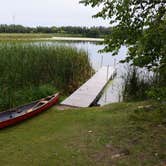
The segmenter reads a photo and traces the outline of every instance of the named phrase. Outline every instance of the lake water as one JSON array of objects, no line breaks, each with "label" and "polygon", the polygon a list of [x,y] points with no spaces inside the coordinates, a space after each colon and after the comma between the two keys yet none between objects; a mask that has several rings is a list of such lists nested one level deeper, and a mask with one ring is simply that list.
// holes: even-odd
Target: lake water
[{"label": "lake water", "polygon": [[65,45],[75,47],[81,49],[83,49],[88,52],[90,61],[92,65],[92,66],[96,71],[102,67],[103,66],[112,66],[116,68],[117,70],[117,75],[114,80],[110,82],[110,83],[107,87],[98,103],[99,104],[104,105],[110,103],[118,102],[122,100],[121,94],[123,81],[122,76],[124,74],[125,70],[125,65],[119,63],[119,60],[123,59],[126,57],[127,49],[126,47],[122,47],[120,50],[118,55],[116,56],[112,56],[111,53],[99,53],[99,49],[100,50],[104,48],[104,45],[100,45],[94,42],[81,42],[63,41],[65,42],[59,41],[54,41],[52,42],[50,41],[45,42],[49,45]]}]

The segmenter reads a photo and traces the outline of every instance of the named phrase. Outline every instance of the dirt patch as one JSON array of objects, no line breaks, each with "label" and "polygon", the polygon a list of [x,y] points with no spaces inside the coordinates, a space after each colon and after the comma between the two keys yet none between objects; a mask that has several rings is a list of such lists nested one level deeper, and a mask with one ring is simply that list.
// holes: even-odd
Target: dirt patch
[{"label": "dirt patch", "polygon": [[119,159],[123,157],[128,156],[130,153],[128,149],[124,149],[117,147],[114,146],[110,144],[107,144],[101,151],[97,152],[90,157],[92,157],[94,161],[99,162],[107,161],[108,162],[113,164],[113,161],[117,159]]},{"label": "dirt patch", "polygon": [[75,109],[79,109],[76,107],[69,106],[63,105],[57,105],[53,107],[58,110],[64,110]]}]

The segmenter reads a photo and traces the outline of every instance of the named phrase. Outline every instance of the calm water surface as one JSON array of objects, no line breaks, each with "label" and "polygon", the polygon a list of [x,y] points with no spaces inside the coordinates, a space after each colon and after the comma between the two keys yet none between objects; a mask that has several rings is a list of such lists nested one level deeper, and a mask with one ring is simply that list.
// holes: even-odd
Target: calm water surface
[{"label": "calm water surface", "polygon": [[119,63],[119,60],[124,59],[126,56],[127,51],[126,47],[122,47],[120,50],[119,54],[116,56],[112,56],[111,53],[99,53],[98,51],[105,47],[103,46],[105,45],[100,45],[96,43],[92,42],[73,42],[67,41],[63,42],[61,41],[53,42],[47,41],[46,43],[50,45],[65,45],[75,47],[81,49],[83,49],[88,52],[90,61],[92,65],[92,66],[96,71],[102,67],[103,66],[113,66],[117,68],[117,75],[114,80],[110,82],[110,83],[107,87],[100,100],[99,99],[99,104],[104,105],[110,103],[118,102],[122,100],[121,94],[123,81],[122,77],[125,71],[125,65]]}]

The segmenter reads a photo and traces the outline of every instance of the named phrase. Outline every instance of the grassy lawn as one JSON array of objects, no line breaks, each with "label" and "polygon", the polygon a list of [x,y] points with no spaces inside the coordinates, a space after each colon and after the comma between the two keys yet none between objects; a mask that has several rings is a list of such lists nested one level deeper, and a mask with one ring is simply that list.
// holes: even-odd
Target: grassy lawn
[{"label": "grassy lawn", "polygon": [[41,114],[40,115],[15,126],[0,130],[0,164],[4,166],[8,165],[13,166],[17,166],[21,165],[27,166],[32,165],[50,166],[54,165],[61,166],[104,166],[122,166],[164,166],[166,163],[166,142],[165,138],[166,132],[166,111],[165,106],[166,105],[152,102],[135,102],[129,103],[112,104],[104,107],[74,110],[58,111],[55,107]]}]

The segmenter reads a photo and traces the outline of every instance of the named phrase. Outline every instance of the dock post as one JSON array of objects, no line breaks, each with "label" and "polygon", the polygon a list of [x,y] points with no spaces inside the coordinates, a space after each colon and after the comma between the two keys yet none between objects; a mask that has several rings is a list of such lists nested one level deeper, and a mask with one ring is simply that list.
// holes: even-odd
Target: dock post
[{"label": "dock post", "polygon": [[[111,68],[109,65],[103,67],[95,74],[86,82],[72,94],[62,102],[60,103],[63,105],[65,105],[75,107],[81,107],[81,108],[85,107],[89,107],[93,105],[93,104],[97,102],[105,88],[108,83],[109,80],[112,79],[114,74],[115,70],[112,66]],[[105,100],[107,100],[107,93],[105,93]]]},{"label": "dock post", "polygon": [[116,58],[114,58],[114,68],[116,68]]},{"label": "dock post", "polygon": [[103,65],[103,55],[101,55],[101,60],[100,69]]},{"label": "dock post", "polygon": [[109,65],[107,65],[107,76],[106,81],[108,81],[109,68]]}]

